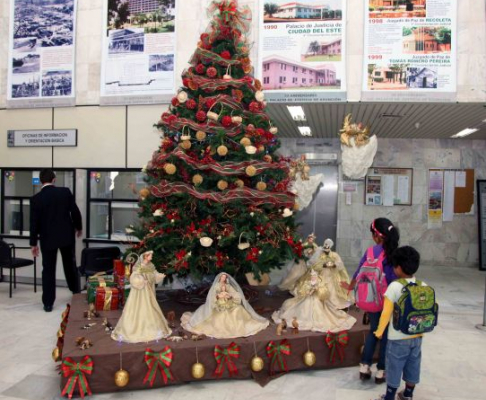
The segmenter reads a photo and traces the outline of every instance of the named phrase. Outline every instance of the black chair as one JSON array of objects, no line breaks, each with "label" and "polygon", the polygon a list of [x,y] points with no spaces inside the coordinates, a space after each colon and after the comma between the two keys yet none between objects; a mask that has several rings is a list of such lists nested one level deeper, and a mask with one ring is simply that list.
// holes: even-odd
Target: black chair
[{"label": "black chair", "polygon": [[10,271],[9,294],[10,299],[12,296],[12,283],[14,288],[16,288],[16,269],[32,265],[34,266],[34,292],[37,292],[36,281],[37,277],[36,270],[36,256],[32,261],[31,259],[19,258],[16,257],[16,249],[30,249],[30,247],[18,247],[13,244],[6,243],[6,242],[0,239],[0,276],[3,276],[3,269],[7,267]]},{"label": "black chair", "polygon": [[110,247],[101,247],[83,248],[81,255],[81,264],[79,268],[80,273],[87,278],[99,272],[105,272],[110,275],[113,271],[113,261],[119,258],[121,253],[120,249],[114,245]]}]

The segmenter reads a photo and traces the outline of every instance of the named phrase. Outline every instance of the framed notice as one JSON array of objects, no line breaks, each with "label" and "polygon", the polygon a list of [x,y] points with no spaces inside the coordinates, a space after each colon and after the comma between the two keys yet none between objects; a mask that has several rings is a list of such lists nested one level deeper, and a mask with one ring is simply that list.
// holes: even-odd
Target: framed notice
[{"label": "framed notice", "polygon": [[346,31],[345,27],[346,17],[346,0],[307,0],[303,2],[290,2],[286,0],[259,0],[260,15],[259,76],[262,83],[266,99],[270,102],[302,103],[311,102],[337,102],[346,100]]},{"label": "framed notice", "polygon": [[455,101],[457,88],[456,72],[457,68],[457,0],[407,0],[400,1],[366,0],[365,19],[363,77],[362,100],[371,101]]},{"label": "framed notice", "polygon": [[478,215],[478,225],[479,233],[478,231],[479,245],[479,254],[480,266],[479,264],[481,270],[486,270],[486,180],[477,180],[477,193]]},{"label": "framed notice", "polygon": [[176,16],[177,5],[180,0],[151,1],[129,0],[104,0],[103,36],[102,51],[100,102],[103,105],[132,104],[152,104],[169,101],[175,92]]},{"label": "framed notice", "polygon": [[42,0],[11,0],[8,69],[7,96],[7,106],[11,108],[25,108],[71,106],[75,106],[75,50],[76,28],[76,14],[77,0],[58,0],[54,1]]},{"label": "framed notice", "polygon": [[365,179],[365,205],[382,206],[407,205],[412,205],[413,175],[413,168],[370,168]]}]

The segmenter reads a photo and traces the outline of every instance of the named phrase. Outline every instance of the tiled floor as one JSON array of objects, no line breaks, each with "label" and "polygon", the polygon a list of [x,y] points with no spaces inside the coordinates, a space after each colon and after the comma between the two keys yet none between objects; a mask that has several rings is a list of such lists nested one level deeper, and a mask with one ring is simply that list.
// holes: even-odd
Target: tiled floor
[{"label": "tiled floor", "polygon": [[[433,267],[422,267],[418,275],[436,289],[440,306],[440,326],[424,339],[422,367],[422,383],[416,388],[415,400],[473,400],[486,398],[486,333],[475,328],[476,324],[482,323],[485,282],[485,274],[472,269]],[[55,310],[51,313],[45,313],[41,306],[40,293],[34,294],[32,286],[19,285],[12,299],[8,299],[8,283],[0,283],[0,400],[11,399],[47,400],[60,398],[59,379],[51,358],[51,351],[54,346],[61,313],[70,298],[68,289],[58,289]],[[166,400],[242,399],[267,400],[276,399],[281,400],[305,398],[305,400],[367,400],[376,398],[385,388],[370,382],[357,381],[357,368],[347,368],[322,371],[291,373],[273,381],[264,388],[252,381],[201,382],[167,388],[93,396],[97,399],[153,399],[162,397]]]}]

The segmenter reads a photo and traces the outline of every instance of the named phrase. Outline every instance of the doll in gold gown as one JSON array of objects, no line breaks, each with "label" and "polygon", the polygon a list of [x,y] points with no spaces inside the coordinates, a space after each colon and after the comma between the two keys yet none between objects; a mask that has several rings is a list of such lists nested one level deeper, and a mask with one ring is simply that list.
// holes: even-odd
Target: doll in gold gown
[{"label": "doll in gold gown", "polygon": [[119,341],[130,343],[148,342],[161,339],[169,336],[172,332],[162,312],[156,299],[155,288],[155,284],[163,281],[166,275],[157,272],[152,261],[153,251],[147,251],[141,255],[139,261],[135,264],[130,278],[131,290],[126,303],[121,317],[111,335],[112,339]]},{"label": "doll in gold gown", "polygon": [[217,338],[230,338],[245,337],[253,335],[264,329],[269,325],[269,321],[256,313],[245,298],[241,289],[237,283],[232,277],[225,273],[220,273],[216,277],[214,282],[207,296],[205,304],[201,305],[194,313],[188,312],[184,313],[181,318],[181,324],[183,328],[192,333],[197,334],[203,334],[210,337]]},{"label": "doll in gold gown", "polygon": [[311,268],[298,282],[292,293],[294,297],[285,301],[280,310],[275,311],[271,318],[278,324],[284,319],[288,321],[296,319],[299,325],[299,330],[307,331],[326,332],[337,332],[351,329],[357,320],[350,316],[345,312],[334,307],[329,302],[330,293],[327,286],[317,270]]}]

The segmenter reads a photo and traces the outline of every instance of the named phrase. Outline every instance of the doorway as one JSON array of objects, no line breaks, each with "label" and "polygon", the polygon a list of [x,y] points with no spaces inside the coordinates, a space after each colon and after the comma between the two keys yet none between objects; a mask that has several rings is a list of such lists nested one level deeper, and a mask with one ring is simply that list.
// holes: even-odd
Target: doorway
[{"label": "doorway", "polygon": [[318,189],[308,207],[297,213],[296,222],[300,224],[299,231],[304,241],[309,234],[313,233],[317,236],[316,243],[321,247],[324,240],[328,238],[332,239],[336,244],[337,228],[338,180],[338,166],[336,165],[308,160],[308,162],[311,167],[311,174],[313,175],[321,173],[324,174],[323,183]]}]

